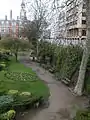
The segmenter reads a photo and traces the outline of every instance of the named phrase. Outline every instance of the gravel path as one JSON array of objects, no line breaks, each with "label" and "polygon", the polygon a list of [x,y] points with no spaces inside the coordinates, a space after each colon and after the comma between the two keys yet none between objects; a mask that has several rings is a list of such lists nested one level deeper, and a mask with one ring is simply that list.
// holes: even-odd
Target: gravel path
[{"label": "gravel path", "polygon": [[31,67],[37,74],[42,80],[46,82],[50,90],[51,95],[49,99],[50,103],[50,104],[48,108],[41,109],[31,110],[27,112],[21,116],[19,116],[17,120],[69,120],[69,115],[70,109],[72,112],[71,107],[72,106],[79,105],[81,107],[83,102],[87,101],[86,100],[86,98],[82,97],[76,97],[71,94],[71,92],[69,92],[68,88],[60,82],[56,81],[53,76],[53,75],[46,71],[42,68],[38,66],[38,64],[30,62],[27,58],[23,58],[22,57],[21,62],[24,64],[28,67]]}]

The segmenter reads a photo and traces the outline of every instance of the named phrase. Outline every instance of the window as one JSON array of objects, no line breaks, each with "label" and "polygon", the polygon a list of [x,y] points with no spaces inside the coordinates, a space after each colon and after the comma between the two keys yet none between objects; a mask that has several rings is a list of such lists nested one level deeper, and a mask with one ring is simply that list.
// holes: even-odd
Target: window
[{"label": "window", "polygon": [[82,12],[82,16],[85,17],[86,17],[86,12]]},{"label": "window", "polygon": [[82,24],[86,24],[86,20],[82,20]]},{"label": "window", "polygon": [[86,9],[86,4],[83,4],[83,9]]},{"label": "window", "polygon": [[86,30],[82,30],[82,36],[86,36]]}]

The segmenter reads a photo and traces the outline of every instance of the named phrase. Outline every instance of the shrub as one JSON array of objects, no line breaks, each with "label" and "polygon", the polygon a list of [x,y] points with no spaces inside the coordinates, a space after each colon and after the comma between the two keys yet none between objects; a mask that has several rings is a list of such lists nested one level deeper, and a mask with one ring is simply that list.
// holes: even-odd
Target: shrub
[{"label": "shrub", "polygon": [[23,92],[19,95],[22,96],[31,96],[31,93],[29,92]]},{"label": "shrub", "polygon": [[2,54],[1,60],[8,61],[9,61],[9,56],[5,54]]},{"label": "shrub", "polygon": [[6,66],[6,64],[5,63],[1,63],[0,65],[4,66],[2,67],[5,68]]},{"label": "shrub", "polygon": [[16,114],[17,113],[13,110],[9,110],[8,112],[0,115],[0,120],[10,120],[14,119],[14,118]]},{"label": "shrub", "polygon": [[7,116],[9,120],[11,120],[15,117],[16,113],[14,110],[11,110],[7,112]]},{"label": "shrub", "polygon": [[86,86],[86,90],[89,95],[90,93],[90,84],[87,84]]},{"label": "shrub", "polygon": [[1,64],[0,66],[0,71],[2,71],[3,70],[3,66]]},{"label": "shrub", "polygon": [[71,79],[73,74],[74,74],[77,69],[79,68],[82,56],[82,48],[81,48],[78,46],[72,46],[68,45],[70,46],[59,47],[57,51],[59,51],[57,53],[56,68],[58,72],[59,72],[62,79],[65,78]]},{"label": "shrub", "polygon": [[75,120],[90,120],[90,111],[88,110],[83,110],[81,111],[77,111]]},{"label": "shrub", "polygon": [[9,90],[8,93],[10,95],[18,95],[19,91],[17,90]]},{"label": "shrub", "polygon": [[5,112],[8,108],[8,107],[12,106],[13,101],[14,101],[12,97],[13,96],[7,95],[2,95],[4,96],[0,96],[0,113]]}]

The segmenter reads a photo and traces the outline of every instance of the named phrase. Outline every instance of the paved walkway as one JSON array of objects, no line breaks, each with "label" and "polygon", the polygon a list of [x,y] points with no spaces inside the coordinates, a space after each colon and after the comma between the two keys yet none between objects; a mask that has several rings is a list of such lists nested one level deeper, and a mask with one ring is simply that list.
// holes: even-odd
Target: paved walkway
[{"label": "paved walkway", "polygon": [[27,67],[31,67],[37,74],[42,80],[46,82],[50,90],[51,95],[49,99],[50,99],[50,104],[48,108],[45,108],[41,110],[40,109],[36,110],[31,110],[27,112],[29,113],[27,113],[21,117],[20,115],[20,118],[17,120],[69,120],[69,114],[71,106],[73,106],[77,105],[82,106],[82,104],[85,100],[86,102],[86,98],[78,97],[73,96],[69,91],[67,87],[60,82],[56,81],[53,76],[53,75],[46,71],[42,68],[38,66],[38,64],[30,62],[27,58],[23,58],[25,59],[21,59],[21,62],[27,66]]}]

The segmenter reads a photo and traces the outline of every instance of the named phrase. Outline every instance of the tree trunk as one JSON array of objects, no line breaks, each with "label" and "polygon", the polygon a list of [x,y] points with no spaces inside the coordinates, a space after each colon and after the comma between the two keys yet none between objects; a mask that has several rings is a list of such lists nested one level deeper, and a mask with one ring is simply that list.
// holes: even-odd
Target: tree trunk
[{"label": "tree trunk", "polygon": [[86,15],[87,19],[86,17],[87,23],[87,36],[86,45],[84,50],[82,59],[80,68],[78,80],[76,86],[74,90],[75,93],[80,96],[81,94],[82,96],[82,93],[84,82],[85,75],[87,66],[88,58],[89,58],[90,46],[90,0],[86,0],[86,7],[87,5],[86,11]]},{"label": "tree trunk", "polygon": [[16,63],[18,60],[18,56],[17,52],[15,53]]},{"label": "tree trunk", "polygon": [[77,95],[81,96],[82,94],[82,92],[84,84],[84,80],[87,66],[87,64],[89,56],[89,52],[87,48],[84,49],[84,50],[82,59],[80,68],[79,73],[78,80],[75,88],[74,91]]}]

